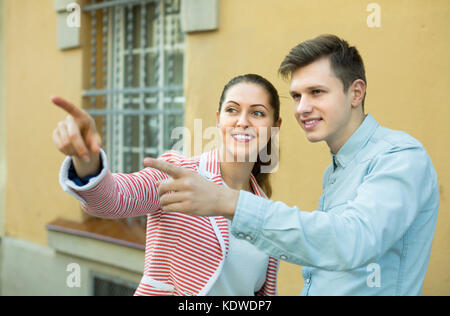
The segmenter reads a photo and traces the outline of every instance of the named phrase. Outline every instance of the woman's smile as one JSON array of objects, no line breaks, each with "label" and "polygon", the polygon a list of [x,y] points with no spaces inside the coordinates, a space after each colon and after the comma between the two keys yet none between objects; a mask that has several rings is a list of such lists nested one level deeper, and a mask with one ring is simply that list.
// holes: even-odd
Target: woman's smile
[{"label": "woman's smile", "polygon": [[256,137],[256,136],[246,133],[233,133],[232,135],[233,139],[237,142],[248,143],[257,138]]}]

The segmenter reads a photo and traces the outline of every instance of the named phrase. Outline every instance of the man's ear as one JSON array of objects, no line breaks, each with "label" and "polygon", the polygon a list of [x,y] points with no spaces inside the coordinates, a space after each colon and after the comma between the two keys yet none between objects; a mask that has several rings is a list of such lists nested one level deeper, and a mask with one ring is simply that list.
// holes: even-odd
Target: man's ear
[{"label": "man's ear", "polygon": [[356,79],[352,84],[350,88],[351,96],[351,103],[353,107],[357,107],[362,104],[363,101],[365,96],[366,90],[366,86],[365,82],[361,79]]}]

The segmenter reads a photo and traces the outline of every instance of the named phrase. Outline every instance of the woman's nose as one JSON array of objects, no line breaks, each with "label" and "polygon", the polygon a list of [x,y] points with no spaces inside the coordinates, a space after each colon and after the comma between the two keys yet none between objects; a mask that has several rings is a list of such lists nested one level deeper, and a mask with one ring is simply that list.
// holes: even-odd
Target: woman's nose
[{"label": "woman's nose", "polygon": [[250,124],[247,113],[243,112],[242,113],[239,117],[237,123],[236,122],[237,127],[241,127],[244,128],[249,127]]}]

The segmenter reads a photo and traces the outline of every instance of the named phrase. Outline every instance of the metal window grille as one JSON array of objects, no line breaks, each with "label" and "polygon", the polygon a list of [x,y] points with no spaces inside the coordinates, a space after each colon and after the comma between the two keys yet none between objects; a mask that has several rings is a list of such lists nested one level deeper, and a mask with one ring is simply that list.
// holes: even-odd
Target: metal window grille
[{"label": "metal window grille", "polygon": [[91,0],[91,3],[82,9],[90,15],[90,72],[89,89],[83,93],[86,98],[85,109],[95,118],[104,141],[104,147],[108,155],[112,172],[129,173],[143,169],[142,161],[147,156],[157,156],[170,149],[180,139],[171,139],[171,131],[176,127],[184,125],[184,106],[185,100],[183,92],[185,36],[181,29],[180,18],[180,0],[119,0],[101,1]]},{"label": "metal window grille", "polygon": [[[84,108],[95,118],[98,129],[102,136],[112,172],[121,173],[133,173],[143,168],[143,159],[148,156],[155,157],[172,148],[175,143],[181,143],[179,139],[171,139],[171,132],[175,127],[184,126],[184,108],[185,100],[183,88],[184,80],[184,67],[185,35],[181,29],[180,16],[180,0],[93,0],[82,8],[90,21],[89,26],[90,41],[85,53],[89,62],[88,89],[84,91]],[[145,226],[145,216],[139,220]]]},{"label": "metal window grille", "polygon": [[93,273],[91,277],[91,296],[133,296],[138,285],[132,282],[120,279],[116,277],[108,276],[101,274],[97,273]]}]

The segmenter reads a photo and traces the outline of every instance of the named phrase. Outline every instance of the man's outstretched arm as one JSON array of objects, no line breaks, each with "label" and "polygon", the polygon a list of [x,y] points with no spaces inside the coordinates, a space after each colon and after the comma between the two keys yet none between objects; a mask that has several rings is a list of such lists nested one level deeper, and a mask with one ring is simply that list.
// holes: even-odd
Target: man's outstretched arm
[{"label": "man's outstretched arm", "polygon": [[221,186],[215,184],[205,179],[198,173],[190,170],[173,165],[165,161],[151,158],[144,159],[144,166],[157,169],[169,175],[171,179],[160,182],[158,186],[160,201],[163,211],[170,212],[181,212],[198,216],[223,216],[231,220],[233,219],[235,210],[238,202],[240,192]]}]

